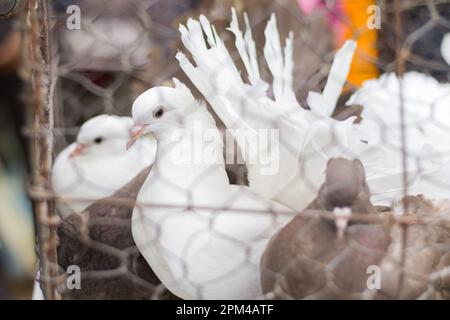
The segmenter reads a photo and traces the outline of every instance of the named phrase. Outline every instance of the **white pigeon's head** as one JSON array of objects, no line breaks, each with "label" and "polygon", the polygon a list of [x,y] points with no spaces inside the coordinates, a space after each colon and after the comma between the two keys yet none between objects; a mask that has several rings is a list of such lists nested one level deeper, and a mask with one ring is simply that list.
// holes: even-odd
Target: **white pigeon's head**
[{"label": "white pigeon's head", "polygon": [[151,88],[143,93],[134,101],[132,109],[132,116],[135,124],[132,133],[133,139],[131,143],[145,133],[152,132],[156,135],[166,132],[180,126],[183,122],[185,116],[198,108],[199,104],[195,99],[191,92],[186,86],[176,79],[173,80],[175,84],[175,88],[160,86]]},{"label": "white pigeon's head", "polygon": [[126,143],[130,138],[130,134],[133,123],[132,119],[129,117],[121,117],[113,115],[99,115],[85,122],[81,127],[72,151],[71,150],[70,158],[89,155],[96,155],[101,153],[122,152],[125,150]]}]

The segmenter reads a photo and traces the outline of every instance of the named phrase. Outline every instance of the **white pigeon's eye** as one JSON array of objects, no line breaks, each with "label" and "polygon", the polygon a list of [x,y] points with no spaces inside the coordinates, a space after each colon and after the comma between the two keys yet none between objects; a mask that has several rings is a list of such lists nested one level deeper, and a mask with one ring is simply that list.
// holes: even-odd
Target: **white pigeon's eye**
[{"label": "white pigeon's eye", "polygon": [[93,140],[95,144],[99,144],[102,143],[103,139],[102,137],[98,137]]},{"label": "white pigeon's eye", "polygon": [[153,113],[154,118],[161,118],[163,115],[165,111],[163,107],[159,107],[161,108],[156,109]]}]

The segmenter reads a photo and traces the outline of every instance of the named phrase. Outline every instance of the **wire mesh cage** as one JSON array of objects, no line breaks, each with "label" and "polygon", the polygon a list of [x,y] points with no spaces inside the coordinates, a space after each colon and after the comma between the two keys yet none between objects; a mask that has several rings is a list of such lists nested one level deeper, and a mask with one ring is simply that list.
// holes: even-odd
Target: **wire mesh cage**
[{"label": "wire mesh cage", "polygon": [[[22,0],[19,11],[23,61],[20,72],[26,85],[23,96],[28,115],[28,125],[22,130],[30,146],[30,163],[32,164],[29,186],[37,227],[38,278],[46,299],[320,298],[448,299],[450,293],[450,245],[449,206],[445,201],[433,202],[434,198],[446,199],[449,189],[445,178],[445,158],[448,151],[445,105],[449,98],[450,51],[446,56],[443,43],[450,32],[450,3],[448,1],[372,1],[373,0],[279,1]],[[207,17],[217,33],[214,36],[223,40],[243,84],[254,89],[247,96],[252,97],[262,93],[254,83],[256,73],[268,86],[266,100],[278,101],[277,81],[291,81],[296,101],[308,112],[316,110],[310,92],[320,92],[335,80],[330,78],[337,51],[349,38],[358,41],[349,75],[331,116],[337,121],[328,125],[321,144],[303,148],[301,160],[296,159],[296,172],[282,161],[278,168],[287,183],[277,191],[277,180],[261,180],[260,185],[249,167],[247,156],[230,130],[240,125],[225,120],[216,111],[214,99],[225,92],[207,92],[182,67],[177,52],[185,52],[186,60],[198,65],[195,49],[182,42],[178,24],[189,26],[188,17],[198,18],[201,13]],[[154,145],[140,146],[129,168],[120,153],[101,152],[96,165],[88,169],[71,158],[75,145],[104,144],[107,138],[98,125],[94,135],[80,138],[79,129],[86,121],[101,114],[127,117],[137,96],[153,86],[172,86],[171,79],[175,76],[189,87],[196,98],[202,99],[222,134],[209,137],[216,146],[223,147],[215,157],[227,161],[216,163],[194,178],[168,171],[160,163],[170,156],[170,145],[161,144],[157,135],[156,163],[141,152],[154,152]],[[293,62],[291,78],[279,80],[272,72],[277,50],[267,53],[268,26],[274,13],[281,43],[287,47],[292,32]],[[367,116],[379,127],[369,127],[367,141],[375,141],[385,149],[381,157],[370,149],[360,153],[342,141],[341,124],[363,122]],[[236,43],[236,32],[229,31],[234,6],[238,22],[252,32],[258,72],[248,66]],[[234,107],[244,118],[259,124],[259,129],[280,129],[284,115],[274,109],[271,119],[259,109],[251,109],[247,100]],[[337,175],[326,172],[326,179],[337,179],[333,201],[324,179],[329,158],[351,156],[362,159],[362,172],[358,163],[336,165]],[[277,199],[277,192],[302,201],[294,210],[275,204],[248,206],[256,195]],[[280,133],[279,144],[290,154],[295,154],[299,143],[289,133]],[[223,63],[205,73],[210,79],[224,77],[216,83],[232,81],[226,77],[230,66]],[[221,189],[215,193],[212,180],[224,175],[236,189],[228,194]],[[255,284],[235,279],[258,278],[261,281],[263,292],[256,296],[246,295]],[[256,239],[247,240],[246,235],[239,234],[239,214]],[[209,50],[215,46],[202,21],[201,37]],[[114,118],[115,125],[132,130],[130,118]],[[64,154],[71,165],[61,166],[59,175],[54,177],[59,156]],[[148,176],[160,178],[160,193],[145,182]],[[138,194],[150,192],[159,197],[140,203]],[[299,180],[303,186],[303,195],[289,194]],[[226,267],[214,274],[209,258]],[[145,227],[138,241],[134,225],[140,221]],[[229,92],[230,101],[241,101],[242,92]],[[344,216],[344,237],[335,236]],[[167,260],[149,263],[149,256]],[[370,278],[381,269],[381,280]],[[173,238],[177,235],[184,241],[178,246]],[[225,257],[214,253],[227,250]],[[59,182],[71,180],[62,188]],[[99,182],[93,176],[104,176]]]}]

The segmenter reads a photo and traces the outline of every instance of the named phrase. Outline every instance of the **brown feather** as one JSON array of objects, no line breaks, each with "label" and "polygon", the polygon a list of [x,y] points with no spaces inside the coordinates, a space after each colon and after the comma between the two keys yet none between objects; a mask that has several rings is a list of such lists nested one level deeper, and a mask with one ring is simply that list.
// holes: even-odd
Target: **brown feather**
[{"label": "brown feather", "polygon": [[[136,248],[131,231],[131,219],[134,203],[141,187],[150,171],[151,167],[147,167],[130,182],[110,197],[97,201],[80,214],[73,214],[62,220],[57,230],[59,239],[58,254],[59,265],[64,272],[71,265],[78,265],[81,270],[81,290],[62,290],[61,294],[64,299],[149,299],[153,297],[174,299],[176,297],[166,290],[162,290],[162,294],[156,294],[156,290],[161,290],[160,281]],[[124,274],[106,276],[106,274],[122,266],[124,267]],[[100,273],[91,277],[85,276],[94,271]]]}]

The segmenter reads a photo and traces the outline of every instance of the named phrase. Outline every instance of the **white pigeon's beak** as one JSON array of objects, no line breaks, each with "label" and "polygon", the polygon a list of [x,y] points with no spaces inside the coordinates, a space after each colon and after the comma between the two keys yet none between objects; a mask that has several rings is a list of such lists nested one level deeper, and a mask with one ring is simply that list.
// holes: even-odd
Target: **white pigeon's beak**
[{"label": "white pigeon's beak", "polygon": [[75,149],[69,154],[69,159],[71,159],[80,155],[83,154],[85,149],[86,149],[86,145],[80,143],[76,143]]},{"label": "white pigeon's beak", "polygon": [[146,134],[146,130],[148,125],[134,125],[131,130],[130,133],[130,139],[127,144],[126,147],[127,151],[142,135]]}]

